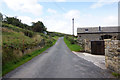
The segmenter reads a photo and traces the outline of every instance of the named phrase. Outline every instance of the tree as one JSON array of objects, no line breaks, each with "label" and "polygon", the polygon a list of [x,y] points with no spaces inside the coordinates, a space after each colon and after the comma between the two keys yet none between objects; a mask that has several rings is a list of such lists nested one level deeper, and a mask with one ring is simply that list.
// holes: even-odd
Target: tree
[{"label": "tree", "polygon": [[32,22],[32,26],[30,26],[21,22],[22,21],[16,18],[18,17],[7,17],[6,15],[6,18],[4,18],[3,22],[8,24],[12,24],[13,25],[24,29],[31,30],[35,32],[45,33],[43,32],[47,30],[45,29],[47,29],[41,21],[36,22]]},{"label": "tree", "polygon": [[7,17],[4,19],[4,23],[5,22],[9,24],[15,25],[16,26],[20,26],[18,27],[22,26],[21,20],[20,20],[15,17]]},{"label": "tree", "polygon": [[31,30],[31,26],[26,25],[28,24],[22,23],[20,19],[17,19],[17,17],[7,17],[6,15],[6,18],[4,20],[5,23],[14,25],[15,26],[26,29]]},{"label": "tree", "polygon": [[34,23],[36,22],[32,22],[33,31],[43,33],[45,30],[46,32],[46,29],[44,25],[41,21],[37,21],[39,22]]}]

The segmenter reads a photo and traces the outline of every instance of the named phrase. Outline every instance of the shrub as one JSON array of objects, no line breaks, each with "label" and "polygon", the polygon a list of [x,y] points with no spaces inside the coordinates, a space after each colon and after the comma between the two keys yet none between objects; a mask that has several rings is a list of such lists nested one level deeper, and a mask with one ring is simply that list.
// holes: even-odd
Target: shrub
[{"label": "shrub", "polygon": [[25,32],[24,30],[24,34],[29,37],[33,37],[34,33],[31,31],[26,30]]},{"label": "shrub", "polygon": [[74,38],[70,36],[65,36],[66,39],[70,41],[71,44],[76,44],[77,42],[78,41],[74,40]]}]

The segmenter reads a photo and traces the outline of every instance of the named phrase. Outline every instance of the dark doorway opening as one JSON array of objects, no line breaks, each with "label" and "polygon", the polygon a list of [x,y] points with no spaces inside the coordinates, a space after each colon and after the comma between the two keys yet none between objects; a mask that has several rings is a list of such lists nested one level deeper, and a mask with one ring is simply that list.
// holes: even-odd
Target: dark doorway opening
[{"label": "dark doorway opening", "polygon": [[106,54],[105,53],[105,46],[104,41],[91,41],[91,54],[102,55]]},{"label": "dark doorway opening", "polygon": [[111,39],[113,37],[110,35],[103,35],[102,37],[101,35],[101,40],[107,39]]}]

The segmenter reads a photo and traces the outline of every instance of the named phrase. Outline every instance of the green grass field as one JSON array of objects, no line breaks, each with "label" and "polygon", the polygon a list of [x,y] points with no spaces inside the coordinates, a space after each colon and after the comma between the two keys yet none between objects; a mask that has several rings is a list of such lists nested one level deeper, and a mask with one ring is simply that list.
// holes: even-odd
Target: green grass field
[{"label": "green grass field", "polygon": [[64,37],[64,41],[70,50],[73,51],[79,52],[81,50],[83,49],[78,45],[76,44],[71,44],[70,41],[65,38]]}]

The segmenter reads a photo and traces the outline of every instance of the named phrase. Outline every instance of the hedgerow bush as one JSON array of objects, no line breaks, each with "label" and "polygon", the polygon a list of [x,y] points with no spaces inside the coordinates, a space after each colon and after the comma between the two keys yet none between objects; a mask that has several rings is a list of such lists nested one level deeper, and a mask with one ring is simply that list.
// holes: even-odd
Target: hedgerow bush
[{"label": "hedgerow bush", "polygon": [[74,38],[70,36],[65,36],[66,39],[70,41],[71,44],[76,44],[77,42],[78,41],[74,40]]},{"label": "hedgerow bush", "polygon": [[34,33],[34,32],[26,30],[25,32],[24,30],[24,34],[29,37],[33,37]]}]

